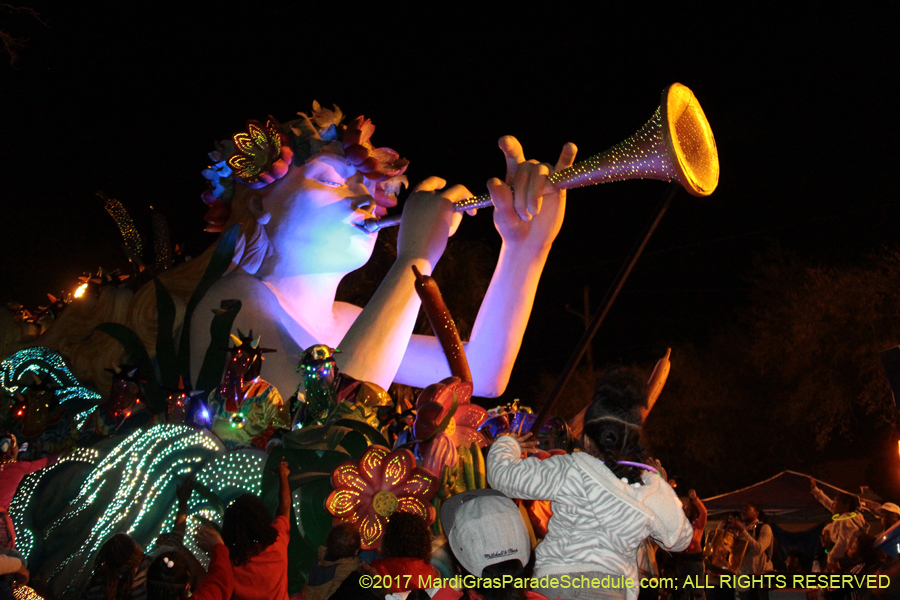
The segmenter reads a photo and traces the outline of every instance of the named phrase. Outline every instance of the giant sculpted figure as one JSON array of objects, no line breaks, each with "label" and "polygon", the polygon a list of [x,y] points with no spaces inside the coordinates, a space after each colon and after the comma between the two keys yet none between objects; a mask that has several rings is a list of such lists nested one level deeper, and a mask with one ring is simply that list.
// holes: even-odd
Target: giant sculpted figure
[{"label": "giant sculpted figure", "polygon": [[[210,155],[217,161],[206,174],[215,188],[205,198],[212,207],[207,219],[216,229],[242,222],[242,234],[232,271],[213,285],[194,314],[191,332],[192,366],[195,378],[209,342],[210,313],[228,298],[243,301],[234,328],[260,335],[265,345],[278,350],[267,356],[263,376],[288,396],[300,381],[295,366],[302,350],[317,343],[341,349],[336,358],[341,371],[355,378],[372,381],[386,388],[392,381],[422,387],[450,376],[449,367],[435,338],[411,334],[419,307],[411,267],[430,275],[462,218],[452,210],[452,202],[474,195],[463,187],[432,176],[419,183],[404,204],[396,261],[366,308],[335,301],[336,288],[344,276],[368,262],[378,236],[357,226],[366,219],[385,215],[385,208],[394,204],[406,162],[390,149],[372,147],[369,140],[374,127],[362,117],[345,126],[339,109],[327,110],[315,104],[313,113],[283,126],[273,121],[248,124],[249,130]],[[466,347],[477,395],[492,397],[504,392],[531,311],[538,280],[564,216],[565,191],[542,196],[547,174],[573,164],[576,148],[567,143],[555,166],[525,160],[519,141],[507,135],[499,143],[507,164],[506,180],[492,179],[487,183],[495,208],[492,216],[503,242],[499,260]]]}]

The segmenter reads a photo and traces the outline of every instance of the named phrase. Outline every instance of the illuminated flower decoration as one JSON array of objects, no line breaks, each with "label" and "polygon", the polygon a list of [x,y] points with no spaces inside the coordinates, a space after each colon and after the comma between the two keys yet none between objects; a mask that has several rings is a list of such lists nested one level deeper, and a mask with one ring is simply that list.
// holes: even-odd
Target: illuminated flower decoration
[{"label": "illuminated flower decoration", "polygon": [[236,153],[227,159],[227,165],[233,171],[233,175],[250,188],[257,189],[283,177],[287,172],[293,157],[293,151],[289,144],[289,138],[278,121],[270,116],[265,125],[255,120],[247,121],[247,132],[236,133],[232,137]]},{"label": "illuminated flower decoration", "polygon": [[477,443],[479,447],[485,447],[488,439],[477,429],[487,418],[487,412],[484,408],[470,403],[473,388],[471,382],[466,382],[457,377],[449,377],[436,384],[432,384],[423,390],[417,400],[417,416],[413,427],[415,439],[425,441],[431,439],[441,424],[451,413],[455,395],[456,401],[456,408],[443,432],[452,440],[455,447],[464,446],[468,447],[473,443]]},{"label": "illuminated flower decoration", "polygon": [[430,524],[434,521],[436,512],[430,501],[438,490],[438,479],[426,470],[417,466],[412,451],[399,449],[392,452],[385,447],[376,445],[368,448],[358,461],[349,461],[341,464],[333,472],[332,481],[334,489],[326,501],[326,507],[337,521],[357,524],[364,550],[380,547],[381,538],[390,515],[397,511],[420,515]]}]

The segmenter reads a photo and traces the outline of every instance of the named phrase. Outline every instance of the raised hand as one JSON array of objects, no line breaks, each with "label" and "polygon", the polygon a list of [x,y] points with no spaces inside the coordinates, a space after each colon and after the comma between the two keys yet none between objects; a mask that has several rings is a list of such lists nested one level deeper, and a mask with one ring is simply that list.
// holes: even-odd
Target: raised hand
[{"label": "raised hand", "polygon": [[288,463],[285,457],[282,457],[279,465],[278,466],[278,473],[279,477],[283,480],[287,480],[290,473],[290,468]]},{"label": "raised hand", "polygon": [[524,455],[537,451],[537,440],[533,435],[531,431],[525,431],[525,433],[511,434],[518,443]]},{"label": "raised hand", "polygon": [[[558,233],[562,223],[565,207],[566,191],[549,191],[547,179],[550,174],[571,166],[574,162],[577,149],[571,142],[565,145],[555,166],[531,160],[526,162],[521,144],[513,136],[505,136],[499,140],[499,146],[504,153],[507,169],[505,183],[495,178],[488,182],[488,187],[494,206],[494,222],[504,242],[515,244],[526,243],[537,249],[548,249]],[[514,191],[509,188],[512,184]]]},{"label": "raised hand", "polygon": [[218,531],[212,527],[207,525],[201,525],[197,531],[196,537],[198,545],[204,550],[208,552],[212,550],[216,545],[224,543],[222,538]]}]

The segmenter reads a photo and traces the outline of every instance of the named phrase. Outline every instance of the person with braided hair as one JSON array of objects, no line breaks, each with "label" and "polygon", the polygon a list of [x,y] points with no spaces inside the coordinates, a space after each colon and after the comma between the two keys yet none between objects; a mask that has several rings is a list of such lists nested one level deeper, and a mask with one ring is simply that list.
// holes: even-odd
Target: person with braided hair
[{"label": "person with braided hair", "polygon": [[[684,514],[680,500],[668,483],[659,463],[648,457],[642,443],[641,408],[646,406],[646,391],[642,380],[628,370],[618,369],[607,373],[598,380],[593,402],[585,416],[582,440],[583,452],[554,456],[542,461],[534,457],[522,458],[523,454],[537,449],[532,434],[502,436],[493,443],[487,459],[487,477],[491,487],[513,498],[550,501],[553,514],[549,522],[547,535],[537,547],[534,574],[537,579],[549,577],[550,586],[536,590],[549,598],[572,599],[592,598],[636,600],[638,592],[637,552],[648,536],[669,551],[683,551],[692,541],[693,528]],[[607,583],[601,587],[593,587],[593,580]]]}]

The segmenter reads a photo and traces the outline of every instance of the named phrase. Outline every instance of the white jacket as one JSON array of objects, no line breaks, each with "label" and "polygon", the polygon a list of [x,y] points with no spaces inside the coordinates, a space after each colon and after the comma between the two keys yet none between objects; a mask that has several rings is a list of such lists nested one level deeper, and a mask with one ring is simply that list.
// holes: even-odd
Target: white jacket
[{"label": "white jacket", "polygon": [[[630,578],[638,585],[637,550],[648,536],[669,551],[682,551],[691,543],[693,530],[673,489],[657,475],[645,472],[642,485],[633,485],[617,478],[602,462],[586,453],[553,456],[542,461],[535,457],[522,459],[519,445],[513,436],[501,436],[492,445],[487,460],[487,479],[492,487],[516,499],[550,500],[553,513],[548,525],[548,534],[536,550],[535,577],[593,571]],[[638,591],[637,587],[625,590],[629,600],[637,597]]]}]

